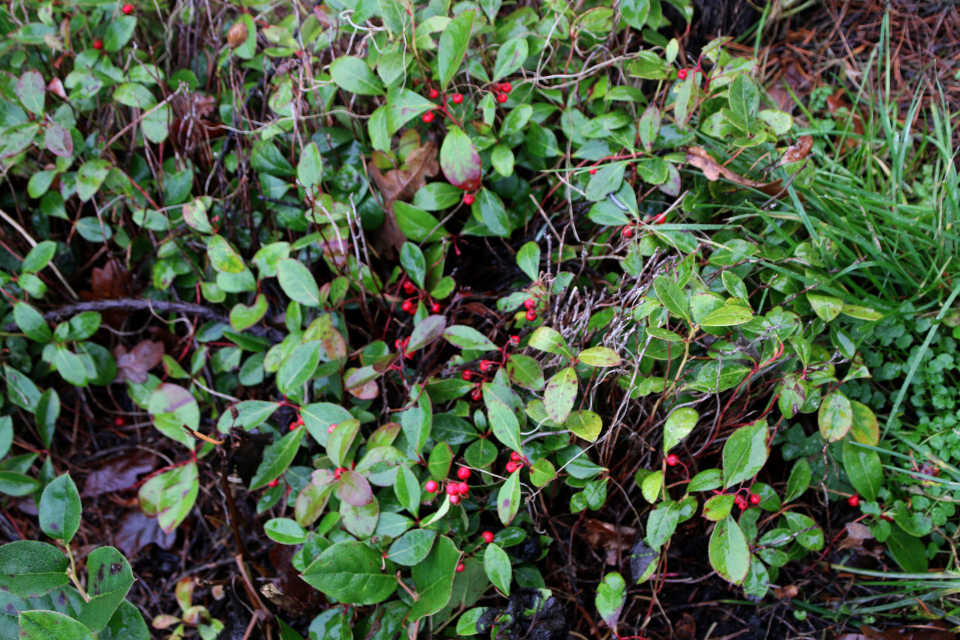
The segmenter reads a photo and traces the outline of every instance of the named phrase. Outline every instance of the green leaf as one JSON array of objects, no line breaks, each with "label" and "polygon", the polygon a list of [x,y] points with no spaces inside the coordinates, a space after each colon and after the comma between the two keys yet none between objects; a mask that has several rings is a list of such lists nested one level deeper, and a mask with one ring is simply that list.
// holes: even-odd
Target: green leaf
[{"label": "green leaf", "polygon": [[19,639],[24,640],[95,640],[92,632],[82,624],[66,615],[55,611],[37,610],[35,611],[21,611],[18,618],[19,628]]},{"label": "green leaf", "polygon": [[185,465],[174,468],[152,477],[141,486],[139,497],[142,510],[147,516],[156,516],[162,531],[169,534],[186,518],[195,503],[199,488],[199,475],[196,462],[191,461]]},{"label": "green leaf", "polygon": [[[394,485],[394,490],[398,503],[409,512],[416,517],[418,515],[421,498],[421,492],[419,483],[415,474],[410,470],[408,466],[404,465],[399,468]],[[446,475],[441,480],[446,479]]]},{"label": "green leaf", "polygon": [[750,322],[753,318],[753,314],[750,309],[737,305],[727,305],[710,312],[699,324],[703,327],[722,327],[735,326]]},{"label": "green leaf", "polygon": [[22,473],[15,471],[0,471],[0,493],[15,497],[22,497],[33,493],[41,488],[41,484],[36,480]]},{"label": "green leaf", "polygon": [[906,533],[899,525],[895,524],[891,526],[890,534],[885,542],[893,557],[905,572],[912,573],[925,573],[928,568],[928,561],[925,546],[919,539]]},{"label": "green leaf", "polygon": [[382,558],[381,553],[358,541],[344,541],[335,544],[327,549],[303,571],[301,578],[309,584],[323,593],[345,604],[364,605],[376,604],[385,600],[396,590],[397,586],[393,562]]},{"label": "green leaf", "polygon": [[2,138],[0,138],[0,158],[8,158],[16,155],[31,145],[39,130],[39,125],[35,122],[24,122],[6,129]]},{"label": "green leaf", "polygon": [[277,373],[277,386],[282,393],[288,394],[298,389],[309,380],[316,370],[320,360],[322,344],[320,341],[311,341],[295,348],[283,362]]},{"label": "green leaf", "polygon": [[289,433],[280,439],[265,447],[262,460],[251,480],[250,490],[254,491],[267,485],[286,471],[299,449],[305,428],[301,427]]},{"label": "green leaf", "polygon": [[443,337],[452,344],[464,350],[491,351],[499,349],[496,345],[480,332],[470,327],[462,325],[455,325],[446,328],[443,332]]},{"label": "green leaf", "polygon": [[408,621],[415,621],[438,612],[446,606],[451,597],[456,568],[460,561],[461,553],[451,539],[444,536],[439,536],[428,556],[421,562],[414,566],[411,572],[418,598],[408,613]]},{"label": "green leaf", "polygon": [[22,332],[29,338],[37,342],[48,343],[52,340],[53,336],[49,326],[42,316],[36,309],[26,302],[20,301],[14,305],[13,312],[15,322]]},{"label": "green leaf", "polygon": [[522,449],[520,441],[520,422],[513,408],[520,401],[511,389],[498,384],[485,382],[482,386],[482,392],[488,415],[490,426],[495,436],[504,445],[517,452],[522,454]]},{"label": "green leaf", "polygon": [[549,482],[553,481],[557,476],[554,465],[546,458],[542,458],[534,463],[530,469],[530,479],[533,484],[538,487],[542,487]]},{"label": "green leaf", "polygon": [[592,411],[584,410],[571,412],[563,425],[577,436],[591,442],[596,442],[602,429],[602,420],[600,416]]},{"label": "green leaf", "polygon": [[436,444],[431,451],[428,461],[428,469],[432,478],[437,481],[441,482],[446,479],[449,473],[453,457],[453,452],[448,442],[443,441]]},{"label": "green leaf", "polygon": [[684,319],[690,322],[690,310],[689,303],[681,288],[666,276],[658,276],[654,282],[654,286],[657,296],[666,309],[671,313],[676,316]]},{"label": "green leaf", "polygon": [[78,620],[93,632],[98,632],[106,627],[117,609],[124,600],[134,582],[134,577],[130,565],[121,553],[113,547],[101,547],[92,551],[87,560],[88,581],[87,590],[91,600],[83,605]]},{"label": "green leaf", "polygon": [[308,193],[313,194],[314,188],[320,185],[323,174],[323,161],[318,147],[315,142],[310,142],[303,149],[298,162],[297,171],[297,176],[300,183]]},{"label": "green leaf", "polygon": [[273,176],[282,178],[294,176],[295,172],[293,167],[284,155],[279,151],[271,140],[260,140],[254,144],[250,154],[250,163],[254,170],[260,172]]},{"label": "green leaf", "polygon": [[746,73],[740,73],[733,80],[730,86],[729,93],[729,101],[731,110],[744,122],[750,122],[756,115],[759,109],[759,92],[755,83]]},{"label": "green leaf", "polygon": [[418,246],[409,242],[405,242],[401,248],[400,257],[400,262],[410,279],[421,289],[425,288],[426,266],[426,262],[423,253]]},{"label": "green leaf", "polygon": [[596,598],[596,607],[598,612],[606,625],[617,635],[619,617],[626,599],[626,582],[618,572],[611,572],[606,574],[597,589]]},{"label": "green leaf", "polygon": [[595,174],[591,176],[585,192],[586,199],[592,202],[596,202],[604,199],[611,193],[618,191],[620,189],[627,162],[615,162],[602,165],[597,170]]},{"label": "green leaf", "polygon": [[431,400],[427,392],[422,390],[421,385],[413,385],[410,392],[411,398],[417,405],[401,413],[401,426],[408,443],[418,455],[422,453],[432,430],[433,416]]},{"label": "green leaf", "polygon": [[549,417],[558,424],[564,422],[572,409],[575,401],[578,389],[578,382],[575,369],[571,367],[567,367],[558,372],[548,383],[544,395],[544,406]]},{"label": "green leaf", "polygon": [[[0,418],[0,458],[4,458],[9,453],[13,440],[13,424],[11,416],[4,416]],[[54,390],[48,390],[48,392]]]},{"label": "green leaf", "polygon": [[41,530],[50,537],[68,544],[79,529],[81,514],[81,505],[79,493],[69,473],[60,476],[51,482],[44,488],[39,505],[39,521]]},{"label": "green leaf", "polygon": [[495,82],[516,72],[526,60],[529,54],[526,38],[522,37],[518,37],[509,40],[500,47],[497,53],[494,69],[494,75],[492,79]]},{"label": "green leaf", "polygon": [[821,436],[829,442],[839,442],[851,430],[853,423],[853,412],[850,400],[841,393],[837,391],[827,396],[823,401],[818,412],[818,423]]},{"label": "green leaf", "polygon": [[408,353],[414,352],[435,341],[442,336],[446,325],[446,320],[445,316],[439,315],[432,315],[426,317],[417,324],[409,338],[409,343],[406,348]]},{"label": "green leaf", "polygon": [[291,299],[302,305],[310,307],[320,307],[319,289],[313,276],[307,268],[298,260],[290,258],[278,261],[277,266],[278,278],[282,289]]},{"label": "green leaf", "polygon": [[493,147],[490,158],[493,168],[500,176],[509,177],[514,174],[515,158],[513,151],[507,146],[503,144],[498,144]]},{"label": "green leaf", "polygon": [[20,269],[24,273],[37,273],[47,266],[55,255],[57,246],[55,242],[47,240],[40,243],[33,247],[24,259]]},{"label": "green leaf", "polygon": [[360,95],[379,96],[384,94],[381,82],[371,70],[365,61],[360,58],[352,56],[338,56],[330,64],[330,74],[334,82],[342,89]]},{"label": "green leaf", "polygon": [[751,424],[737,429],[728,439],[724,446],[722,455],[724,479],[724,489],[754,477],[763,467],[767,460],[769,453],[767,442],[768,430],[766,420],[758,420]]},{"label": "green leaf", "polygon": [[34,70],[28,70],[22,74],[16,86],[16,93],[22,105],[29,111],[39,116],[43,116],[44,110],[45,92],[46,92],[44,79],[42,74],[38,71]]},{"label": "green leaf", "polygon": [[169,383],[162,383],[151,394],[148,406],[148,410],[151,414],[155,427],[168,437],[187,446],[193,448],[194,438],[183,429],[183,425],[195,431],[199,428],[200,415],[199,407],[194,397],[185,388]]},{"label": "green leaf", "polygon": [[[652,151],[654,142],[655,142],[661,127],[661,114],[659,109],[656,104],[652,103],[643,111],[638,126],[640,139],[648,153]],[[625,15],[624,5],[622,1],[621,8]],[[648,0],[632,0],[636,3],[638,1],[645,2]],[[631,0],[624,0],[624,2],[630,3]]]},{"label": "green leaf", "polygon": [[832,322],[840,313],[843,307],[843,301],[836,297],[809,292],[806,294],[809,303],[817,315],[826,322]]},{"label": "green leaf", "polygon": [[692,408],[688,407],[680,407],[672,412],[667,418],[664,429],[664,454],[668,453],[671,449],[682,441],[693,430],[699,418],[698,412]]},{"label": "green leaf", "polygon": [[543,326],[536,329],[531,335],[528,341],[529,346],[545,352],[566,356],[572,358],[573,355],[564,339],[559,332],[549,327]]},{"label": "green leaf", "polygon": [[418,529],[407,532],[391,545],[387,554],[387,558],[402,566],[415,566],[424,560],[432,549],[437,533],[431,530]]},{"label": "green leaf", "polygon": [[543,370],[539,362],[533,357],[517,354],[511,354],[508,358],[506,369],[508,375],[511,381],[519,386],[530,390],[537,391],[542,390],[545,384]]},{"label": "green leaf", "polygon": [[97,192],[110,171],[111,166],[109,162],[105,160],[89,160],[79,167],[76,176],[76,182],[77,194],[83,202],[89,201]]},{"label": "green leaf", "polygon": [[732,494],[719,494],[708,499],[705,503],[703,509],[703,517],[708,520],[715,521],[723,520],[731,513],[736,497]]},{"label": "green leaf", "polygon": [[307,534],[306,530],[294,520],[287,518],[273,518],[264,525],[264,531],[269,538],[280,544],[287,545],[294,545],[303,544],[306,538]]},{"label": "green leaf", "polygon": [[709,556],[710,564],[719,575],[726,580],[735,584],[741,584],[748,572],[751,558],[747,542],[740,528],[731,516],[727,516],[724,520],[718,522],[715,526],[709,542]]},{"label": "green leaf", "polygon": [[879,425],[875,414],[869,407],[857,401],[851,400],[850,402],[852,413],[852,427],[850,433],[854,439],[861,443],[876,447],[880,441]]},{"label": "green leaf", "polygon": [[210,238],[207,250],[208,256],[215,270],[231,273],[242,273],[246,267],[243,260],[233,247],[220,235],[215,235]]},{"label": "green leaf", "polygon": [[812,471],[808,462],[804,458],[800,458],[794,465],[789,476],[786,493],[784,497],[784,502],[787,503],[792,501],[801,496],[809,487],[812,480]]},{"label": "green leaf", "polygon": [[[276,402],[258,401],[243,401],[233,406],[230,410],[225,412],[220,416],[217,427],[221,433],[228,433],[232,427],[238,427],[249,431],[258,426],[273,414],[280,405]],[[238,414],[235,420],[232,415],[234,408]]]},{"label": "green leaf", "polygon": [[721,470],[717,469],[709,469],[700,472],[694,477],[688,486],[687,491],[692,492],[708,491],[721,487],[723,483],[723,475]]},{"label": "green leaf", "polygon": [[42,596],[69,583],[69,578],[66,572],[69,564],[66,556],[55,547],[47,543],[32,541],[17,541],[0,546],[0,588],[18,597],[28,599]]},{"label": "green leaf", "polygon": [[665,500],[651,513],[647,521],[645,542],[654,550],[659,550],[673,535],[679,522],[681,511],[680,503],[670,500]]},{"label": "green leaf", "polygon": [[500,488],[497,497],[497,510],[501,521],[506,527],[510,524],[517,513],[520,505],[520,471],[518,470],[509,475],[507,479]]},{"label": "green leaf", "polygon": [[448,182],[461,189],[472,192],[477,190],[481,187],[482,167],[481,159],[474,144],[463,130],[456,126],[450,126],[442,144],[440,152],[440,163],[441,169]]},{"label": "green leaf", "polygon": [[88,382],[86,366],[83,361],[75,354],[63,347],[57,346],[55,350],[51,364],[56,368],[65,381],[78,386],[85,386]]},{"label": "green leaf", "polygon": [[531,241],[524,244],[517,253],[517,263],[520,268],[530,279],[534,281],[538,280],[540,273],[540,246],[535,242]]},{"label": "green leaf", "polygon": [[237,331],[242,331],[254,325],[264,317],[268,309],[268,303],[265,294],[258,294],[253,305],[249,306],[241,304],[237,304],[231,309],[229,318],[231,326]]},{"label": "green leaf", "polygon": [[398,226],[403,234],[410,240],[416,242],[437,242],[448,236],[449,232],[445,230],[439,220],[425,211],[409,204],[399,201],[395,201],[393,210]]},{"label": "green leaf", "polygon": [[844,468],[851,483],[858,493],[868,501],[876,501],[880,490],[883,486],[883,469],[881,461],[877,452],[860,447],[846,439],[843,443],[842,455]]},{"label": "green leaf", "polygon": [[602,367],[619,366],[622,361],[620,357],[614,350],[607,347],[597,346],[581,351],[577,357],[580,362],[589,366],[598,367]]},{"label": "green leaf", "polygon": [[479,211],[482,222],[493,234],[503,237],[507,237],[510,233],[511,229],[506,209],[502,201],[498,195],[489,189],[484,188],[479,191],[473,207],[474,212]]},{"label": "green leaf", "polygon": [[473,10],[467,10],[462,12],[453,19],[442,32],[439,40],[437,60],[441,91],[445,90],[455,75],[462,62],[467,50],[477,12]]},{"label": "green leaf", "polygon": [[512,581],[512,566],[508,555],[499,545],[493,543],[488,544],[484,552],[484,570],[488,578],[500,592],[507,596],[510,594],[510,588]]},{"label": "green leaf", "polygon": [[117,52],[127,44],[133,35],[137,22],[136,17],[123,15],[112,17],[108,22],[108,26],[103,38],[104,50],[111,53]]}]

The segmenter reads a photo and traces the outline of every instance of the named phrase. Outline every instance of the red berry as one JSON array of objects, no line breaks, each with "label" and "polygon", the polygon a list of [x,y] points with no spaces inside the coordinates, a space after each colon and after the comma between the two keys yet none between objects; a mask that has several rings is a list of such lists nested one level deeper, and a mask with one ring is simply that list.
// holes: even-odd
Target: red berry
[{"label": "red berry", "polygon": [[499,86],[500,90],[505,93],[509,93],[512,89],[512,84],[509,82],[504,82],[506,83],[501,83]]},{"label": "red berry", "polygon": [[134,12],[134,8],[131,4],[127,3],[121,8],[122,12],[126,15],[130,15]]},{"label": "red berry", "polygon": [[92,45],[94,49],[98,50],[102,50],[103,48],[103,44],[102,40],[98,39],[94,40]]},{"label": "red berry", "polygon": [[398,350],[402,350],[403,346],[402,347],[402,342],[400,339],[396,339],[395,342],[395,348]]},{"label": "red berry", "polygon": [[425,485],[425,491],[429,493],[436,493],[439,487],[438,483],[433,480],[428,480]]},{"label": "red berry", "polygon": [[296,421],[289,423],[289,429],[290,431],[294,431],[300,426],[297,421]]},{"label": "red berry", "polygon": [[415,285],[410,281],[406,281],[403,285],[403,290],[408,294],[413,294],[417,290]]},{"label": "red berry", "polygon": [[414,308],[414,303],[409,299],[402,302],[401,309],[406,312],[413,312]]},{"label": "red berry", "polygon": [[463,100],[463,95],[460,93],[456,93],[452,95],[452,102],[455,104],[461,104]]},{"label": "red berry", "polygon": [[475,401],[480,401],[482,397],[482,392],[480,388],[478,388],[471,392],[471,398]]},{"label": "red berry", "polygon": [[748,507],[747,501],[740,496],[736,497],[735,502],[736,506],[742,510],[746,510]]},{"label": "red berry", "polygon": [[508,473],[513,473],[519,468],[518,463],[511,461],[511,462],[506,463],[505,468]]},{"label": "red berry", "polygon": [[484,531],[481,535],[484,541],[488,544],[492,543],[494,540],[494,534],[490,531]]},{"label": "red berry", "polygon": [[629,227],[625,227],[622,232],[622,235],[627,238],[631,238],[633,235],[633,230]]},{"label": "red berry", "polygon": [[440,312],[441,310],[441,306],[439,303],[435,302],[431,304],[431,312],[436,314]]},{"label": "red berry", "polygon": [[505,103],[508,99],[508,95],[505,93],[499,93],[497,96],[497,101],[500,103]]},{"label": "red berry", "polygon": [[337,468],[334,472],[334,476],[336,480],[339,480],[344,470],[344,468]]},{"label": "red berry", "polygon": [[301,426],[305,424],[305,422],[302,416],[298,416],[298,417],[297,421],[300,426],[301,424]]},{"label": "red berry", "polygon": [[422,117],[423,122],[428,124],[430,123],[434,120],[435,116],[433,112],[431,112],[433,111],[425,113]]},{"label": "red berry", "polygon": [[678,77],[681,81],[686,79],[688,74],[688,70],[686,69],[680,69],[678,72]]},{"label": "red berry", "polygon": [[452,496],[456,495],[459,491],[457,483],[451,483],[446,486],[446,493]]},{"label": "red berry", "polygon": [[330,424],[328,428],[328,434],[332,434],[336,429],[338,425],[336,424]]},{"label": "red berry", "polygon": [[538,317],[536,312],[535,311],[531,309],[526,312],[525,316],[528,321],[535,321]]},{"label": "red berry", "polygon": [[468,370],[464,370],[461,374],[462,379],[466,381],[470,381],[473,377],[473,373]]},{"label": "red berry", "polygon": [[461,496],[454,494],[456,495],[450,495],[449,498],[450,503],[455,505],[459,504],[461,500]]},{"label": "red berry", "polygon": [[475,200],[475,196],[472,193],[468,193],[464,195],[463,199],[463,203],[468,206],[473,204]]},{"label": "red berry", "polygon": [[510,457],[512,461],[516,462],[520,462],[522,458],[521,457],[519,453],[515,451],[513,451]]},{"label": "red berry", "polygon": [[679,462],[678,456],[674,454],[671,454],[666,457],[666,464],[669,466],[676,466]]},{"label": "red berry", "polygon": [[749,499],[750,503],[756,505],[761,504],[759,503],[763,500],[762,499],[760,495],[755,493],[751,493]]},{"label": "red berry", "polygon": [[514,335],[510,337],[510,343],[514,345],[518,345],[520,342],[520,338],[518,335]]},{"label": "red berry", "polygon": [[592,175],[596,174],[597,170],[597,168],[595,167],[591,167],[588,172],[589,172],[590,175]]},{"label": "red berry", "polygon": [[115,418],[114,423],[116,427],[121,427],[125,426],[126,422],[124,417],[120,416],[119,416]]},{"label": "red berry", "polygon": [[483,360],[480,364],[479,367],[482,372],[486,372],[493,366],[492,362],[487,360]]},{"label": "red berry", "polygon": [[431,88],[429,91],[429,98],[431,99],[435,99],[439,97],[439,92],[436,88]]},{"label": "red berry", "polygon": [[852,507],[858,507],[860,503],[860,498],[856,495],[852,495],[848,500],[848,504]]},{"label": "red berry", "polygon": [[274,479],[268,483],[268,487],[273,488],[279,485],[279,479]]},{"label": "red berry", "polygon": [[532,298],[528,299],[524,302],[524,307],[528,310],[534,309],[537,305],[537,301],[535,299]]},{"label": "red berry", "polygon": [[457,484],[457,486],[458,490],[461,495],[465,495],[469,493],[469,485],[465,482],[461,482]]},{"label": "red berry", "polygon": [[457,477],[461,480],[467,480],[471,475],[471,470],[466,467],[460,467],[457,472]]},{"label": "red berry", "polygon": [[458,574],[459,573],[463,572],[465,569],[465,564],[463,563],[459,563],[456,568],[455,570]]},{"label": "red berry", "polygon": [[654,224],[662,224],[665,222],[666,214],[667,213],[663,213],[656,216],[653,221]]}]

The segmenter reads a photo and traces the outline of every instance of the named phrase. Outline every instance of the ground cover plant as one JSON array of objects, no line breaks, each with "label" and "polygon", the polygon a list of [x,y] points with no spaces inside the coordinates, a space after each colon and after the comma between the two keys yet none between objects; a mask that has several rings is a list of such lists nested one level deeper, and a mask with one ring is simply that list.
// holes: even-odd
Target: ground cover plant
[{"label": "ground cover plant", "polygon": [[[563,639],[570,633],[619,637],[810,636],[833,630],[937,619],[956,625],[956,491],[960,478],[956,419],[956,187],[951,114],[941,103],[846,89],[841,82],[786,109],[767,88],[762,59],[726,37],[695,43],[687,36],[695,8],[682,0],[527,4],[382,1],[305,6],[46,3],[0,9],[0,161],[3,171],[0,291],[4,324],[0,491],[6,497],[0,551],[2,637],[232,637],[326,638],[467,637]],[[863,74],[882,77],[890,67],[888,22]]]}]

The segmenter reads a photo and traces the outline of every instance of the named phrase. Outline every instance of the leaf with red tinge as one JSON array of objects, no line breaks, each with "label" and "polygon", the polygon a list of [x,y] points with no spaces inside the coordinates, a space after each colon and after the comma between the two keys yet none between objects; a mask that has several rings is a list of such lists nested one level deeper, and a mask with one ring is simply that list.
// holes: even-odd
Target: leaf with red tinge
[{"label": "leaf with red tinge", "polygon": [[544,403],[547,414],[553,421],[559,424],[564,422],[572,409],[576,398],[578,386],[576,373],[573,367],[567,367],[556,374],[547,385],[544,397]]},{"label": "leaf with red tinge", "polygon": [[118,345],[114,350],[117,367],[117,374],[116,381],[121,382],[128,380],[138,384],[143,384],[147,379],[147,372],[158,365],[162,360],[164,353],[164,347],[162,343],[148,340],[143,340],[132,348],[129,352],[122,345]]},{"label": "leaf with red tinge", "polygon": [[440,153],[440,164],[444,175],[451,184],[467,191],[474,191],[480,188],[482,173],[482,165],[480,157],[472,141],[459,127],[451,126],[443,142]]},{"label": "leaf with red tinge", "polygon": [[432,315],[425,318],[416,326],[411,334],[409,343],[406,350],[409,352],[413,352],[431,343],[443,335],[444,330],[446,327],[446,318],[441,315]]},{"label": "leaf with red tinge", "polygon": [[141,449],[135,449],[124,455],[108,460],[98,469],[89,474],[86,479],[82,493],[84,498],[92,498],[107,493],[128,489],[135,486],[140,475],[153,471],[157,467],[155,455]]},{"label": "leaf with red tinge", "polygon": [[357,507],[364,506],[373,501],[373,494],[369,483],[365,477],[356,471],[350,470],[346,470],[342,474],[337,484],[336,489],[337,497],[344,502]]},{"label": "leaf with red tinge", "polygon": [[156,544],[160,549],[168,550],[172,547],[176,539],[176,532],[164,533],[161,529],[157,519],[148,517],[139,511],[130,511],[122,519],[116,531],[114,540],[117,547],[127,556],[134,556],[142,549],[151,544]]},{"label": "leaf with red tinge", "polygon": [[73,153],[73,140],[68,130],[55,123],[47,127],[45,133],[45,147],[52,153],[58,156],[65,157],[70,157]]}]

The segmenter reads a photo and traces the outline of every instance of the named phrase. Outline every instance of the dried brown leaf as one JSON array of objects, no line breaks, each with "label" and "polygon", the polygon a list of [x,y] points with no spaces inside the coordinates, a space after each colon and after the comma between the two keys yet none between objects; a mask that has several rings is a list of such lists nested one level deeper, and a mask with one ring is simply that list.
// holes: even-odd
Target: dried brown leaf
[{"label": "dried brown leaf", "polygon": [[694,146],[688,148],[686,158],[688,163],[702,171],[707,179],[711,181],[716,181],[722,178],[743,186],[755,189],[773,197],[780,197],[784,191],[780,180],[767,183],[761,183],[745,178],[714,160],[703,148]]},{"label": "dried brown leaf", "polygon": [[637,534],[637,530],[626,526],[620,526],[594,519],[586,519],[578,532],[587,544],[595,548],[601,548],[605,550],[607,563],[612,566],[617,564],[619,560],[626,556],[632,546]]},{"label": "dried brown leaf", "polygon": [[149,370],[158,365],[162,360],[164,353],[164,343],[144,340],[134,346],[129,353],[123,345],[119,345],[113,350],[117,366],[117,375],[116,382],[123,382],[127,380],[140,384],[146,382]]},{"label": "dried brown leaf", "polygon": [[[119,260],[112,258],[106,262],[103,268],[93,267],[91,275],[91,292],[84,291],[80,292],[81,297],[87,301],[106,300],[113,300],[128,297],[131,292],[131,274],[127,271]],[[122,316],[124,312],[119,312]]]},{"label": "dried brown leaf", "polygon": [[227,36],[228,45],[231,49],[235,49],[244,43],[247,39],[249,31],[247,25],[243,22],[238,20],[229,30]]},{"label": "dried brown leaf", "polygon": [[153,471],[156,465],[155,455],[141,449],[134,449],[128,454],[105,461],[99,468],[88,475],[85,481],[82,496],[86,498],[96,497],[106,493],[121,491],[134,487],[138,480],[138,476]]},{"label": "dried brown leaf", "polygon": [[806,158],[811,150],[813,145],[813,140],[812,136],[808,135],[798,139],[796,143],[788,147],[781,158],[779,164],[782,165],[789,163],[800,161]]},{"label": "dried brown leaf", "polygon": [[406,159],[405,168],[393,169],[383,173],[372,160],[368,164],[369,173],[380,190],[386,214],[384,223],[377,238],[378,248],[390,255],[402,246],[406,238],[397,225],[393,212],[393,202],[397,200],[410,200],[426,183],[426,178],[436,176],[440,168],[437,159],[437,148],[431,140],[425,144],[410,151]]},{"label": "dried brown leaf", "polygon": [[176,531],[167,534],[162,531],[156,518],[148,517],[138,510],[129,512],[123,517],[115,534],[114,544],[128,557],[132,556],[150,544],[157,544],[161,549],[168,550],[173,546],[176,539]]}]

